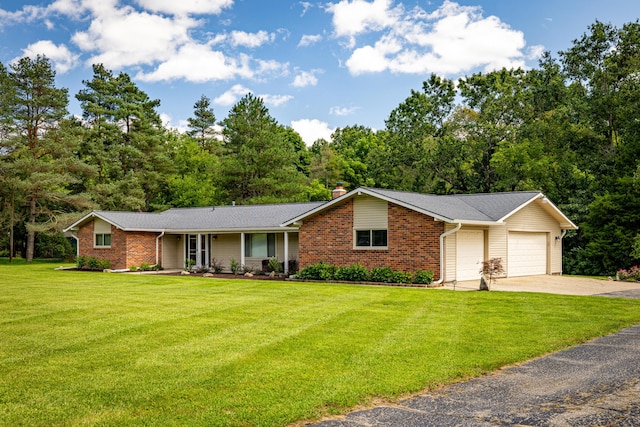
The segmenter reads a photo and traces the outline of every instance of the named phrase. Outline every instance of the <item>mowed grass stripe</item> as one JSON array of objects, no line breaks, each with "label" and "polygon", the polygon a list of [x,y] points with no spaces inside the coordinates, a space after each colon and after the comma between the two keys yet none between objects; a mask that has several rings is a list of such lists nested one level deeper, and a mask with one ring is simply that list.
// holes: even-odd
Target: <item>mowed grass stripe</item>
[{"label": "mowed grass stripe", "polygon": [[342,412],[380,397],[393,400],[403,395],[482,373],[615,331],[640,321],[640,301],[518,293],[488,293],[264,281],[206,279],[190,277],[53,272],[50,263],[0,267],[0,425],[258,425],[277,426]]}]

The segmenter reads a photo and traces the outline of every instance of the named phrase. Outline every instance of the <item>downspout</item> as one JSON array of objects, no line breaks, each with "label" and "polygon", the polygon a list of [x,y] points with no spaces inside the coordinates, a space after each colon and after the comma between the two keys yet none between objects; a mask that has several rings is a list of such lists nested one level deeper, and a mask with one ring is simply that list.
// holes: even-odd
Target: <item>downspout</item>
[{"label": "downspout", "polygon": [[76,241],[76,258],[80,256],[80,250],[79,239],[76,233],[71,232],[70,234],[72,238],[74,238]]},{"label": "downspout", "polygon": [[456,227],[440,235],[440,276],[439,280],[433,283],[433,285],[438,285],[443,283],[444,279],[444,238],[450,235],[454,234],[459,231],[462,225],[461,223],[457,223]]},{"label": "downspout", "polygon": [[163,237],[165,235],[165,231],[162,231],[160,235],[157,236],[156,241],[156,266],[159,266],[159,239]]}]

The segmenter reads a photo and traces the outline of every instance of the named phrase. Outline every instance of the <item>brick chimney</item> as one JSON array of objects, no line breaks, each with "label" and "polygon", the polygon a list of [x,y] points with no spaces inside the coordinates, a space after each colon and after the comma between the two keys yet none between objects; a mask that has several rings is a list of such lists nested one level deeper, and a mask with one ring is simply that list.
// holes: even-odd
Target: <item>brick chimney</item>
[{"label": "brick chimney", "polygon": [[337,182],[339,183],[336,183],[336,187],[333,191],[332,189],[332,199],[335,199],[347,193],[347,191],[343,188],[343,184],[341,182]]}]

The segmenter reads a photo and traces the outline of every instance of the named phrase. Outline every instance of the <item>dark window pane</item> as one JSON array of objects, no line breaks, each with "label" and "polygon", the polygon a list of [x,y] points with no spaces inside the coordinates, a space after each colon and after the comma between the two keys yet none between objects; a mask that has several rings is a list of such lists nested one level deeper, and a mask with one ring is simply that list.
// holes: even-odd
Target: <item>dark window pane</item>
[{"label": "dark window pane", "polygon": [[95,237],[95,246],[102,246],[102,239],[103,235],[101,234],[96,234]]},{"label": "dark window pane", "polygon": [[251,257],[252,255],[252,247],[251,249],[252,241],[252,235],[250,234],[245,234],[245,257]]},{"label": "dark window pane", "polygon": [[367,246],[371,246],[371,243],[370,230],[357,230],[356,233],[356,246],[361,246],[365,247]]},{"label": "dark window pane", "polygon": [[105,234],[103,238],[103,242],[104,246],[111,246],[111,235],[109,234]]},{"label": "dark window pane", "polygon": [[387,246],[387,230],[372,230],[372,238],[373,242],[372,246]]},{"label": "dark window pane", "polygon": [[267,236],[267,241],[268,251],[267,256],[270,257],[275,257],[276,255],[276,235],[273,233],[269,233]]}]

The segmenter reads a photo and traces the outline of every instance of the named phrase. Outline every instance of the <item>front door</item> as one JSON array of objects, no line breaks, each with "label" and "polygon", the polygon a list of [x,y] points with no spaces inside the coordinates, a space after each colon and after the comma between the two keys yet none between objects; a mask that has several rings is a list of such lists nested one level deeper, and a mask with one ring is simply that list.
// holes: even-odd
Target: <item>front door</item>
[{"label": "front door", "polygon": [[210,236],[207,234],[189,234],[186,239],[185,252],[185,259],[188,261],[184,264],[190,264],[185,267],[209,267],[209,244]]}]

